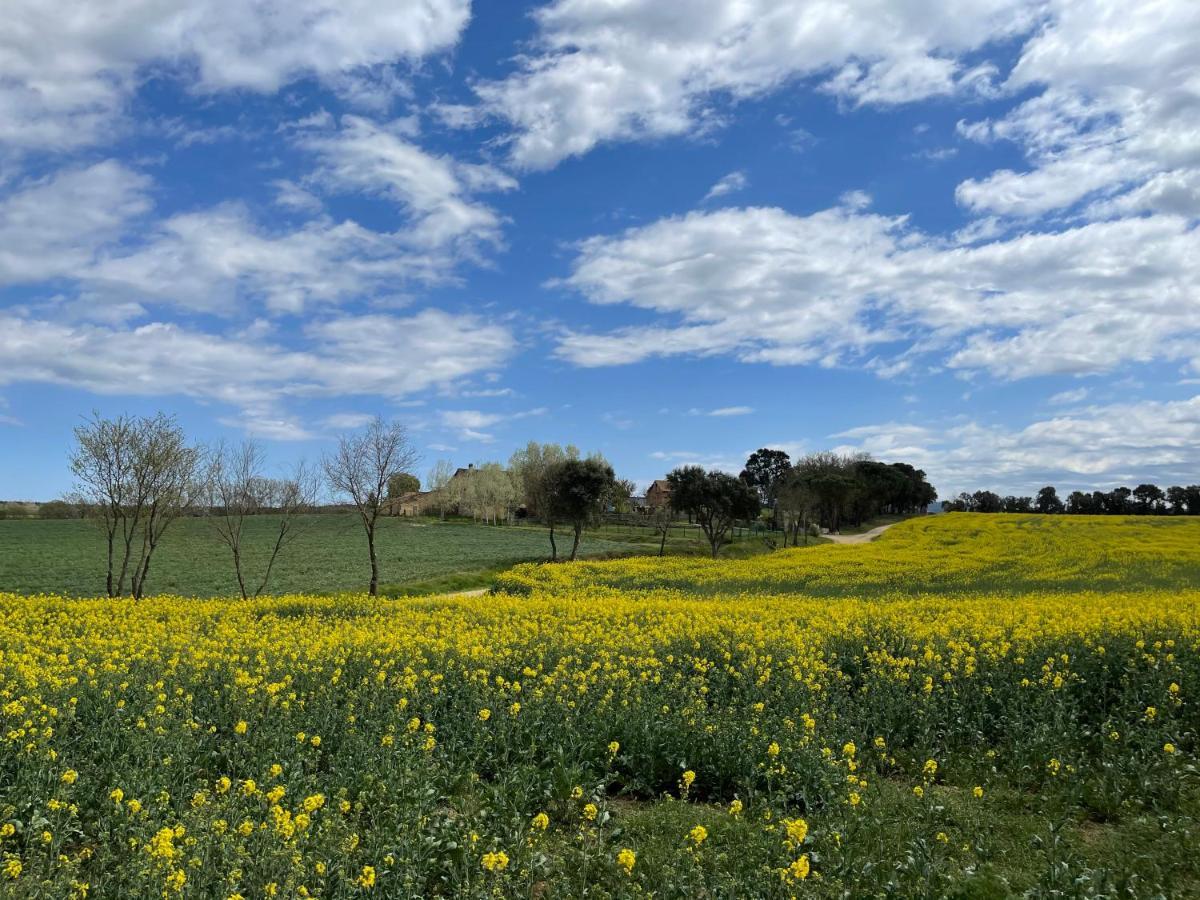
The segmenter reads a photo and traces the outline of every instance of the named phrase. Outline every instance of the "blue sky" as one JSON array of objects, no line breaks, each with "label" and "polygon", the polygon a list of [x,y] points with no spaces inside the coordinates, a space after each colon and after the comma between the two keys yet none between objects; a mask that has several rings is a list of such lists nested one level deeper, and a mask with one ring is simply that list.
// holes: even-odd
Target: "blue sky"
[{"label": "blue sky", "polygon": [[1179,0],[1140,5],[1094,0],[869,1],[567,0],[524,6],[444,0],[250,2],[115,0],[101,14],[83,0],[16,0],[0,42],[0,497],[52,498],[71,487],[65,461],[71,430],[85,413],[172,411],[198,440],[260,438],[278,464],[321,455],[336,435],[376,413],[405,420],[426,462],[502,460],[530,438],[603,451],[621,474],[643,483],[686,461],[736,470],[754,448],[862,451],[923,466],[943,497],[978,487],[1029,494],[1048,481],[1065,488],[1200,481],[1200,6]]}]

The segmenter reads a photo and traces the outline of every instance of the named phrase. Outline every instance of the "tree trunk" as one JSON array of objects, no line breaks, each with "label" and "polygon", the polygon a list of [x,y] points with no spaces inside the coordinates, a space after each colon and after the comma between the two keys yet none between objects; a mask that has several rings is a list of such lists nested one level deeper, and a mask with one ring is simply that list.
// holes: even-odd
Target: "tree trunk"
[{"label": "tree trunk", "polygon": [[235,543],[232,550],[236,576],[242,598],[246,600],[248,596],[243,574],[240,555],[240,547]]},{"label": "tree trunk", "polygon": [[551,561],[557,561],[557,550],[554,529],[554,523],[551,521],[549,529],[549,535],[552,551]]},{"label": "tree trunk", "polygon": [[570,556],[570,561],[575,561],[581,537],[582,527],[582,523],[577,522],[574,526],[574,538]]},{"label": "tree trunk", "polygon": [[114,562],[114,530],[109,528],[107,536],[107,576],[106,581],[107,593],[110,598],[115,596],[114,591],[113,566]]},{"label": "tree trunk", "polygon": [[378,586],[378,561],[375,546],[375,539],[373,523],[367,530],[368,543],[371,566],[371,576],[368,593],[372,597],[377,596]]},{"label": "tree trunk", "polygon": [[664,527],[662,531],[662,538],[660,544],[660,549],[659,556],[661,557],[665,555],[665,545],[667,538],[667,528]]}]

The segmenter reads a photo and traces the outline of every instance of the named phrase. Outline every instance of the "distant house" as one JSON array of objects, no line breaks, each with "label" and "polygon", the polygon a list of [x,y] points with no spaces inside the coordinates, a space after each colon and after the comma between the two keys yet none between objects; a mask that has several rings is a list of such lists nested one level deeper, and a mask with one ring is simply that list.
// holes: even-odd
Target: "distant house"
[{"label": "distant house", "polygon": [[668,506],[670,502],[671,494],[671,486],[668,480],[664,479],[659,479],[654,481],[646,491],[645,500],[646,505],[651,511]]},{"label": "distant house", "polygon": [[433,492],[423,491],[404,492],[395,498],[389,498],[384,501],[380,510],[381,514],[388,516],[411,517],[421,515],[426,512],[431,501]]}]

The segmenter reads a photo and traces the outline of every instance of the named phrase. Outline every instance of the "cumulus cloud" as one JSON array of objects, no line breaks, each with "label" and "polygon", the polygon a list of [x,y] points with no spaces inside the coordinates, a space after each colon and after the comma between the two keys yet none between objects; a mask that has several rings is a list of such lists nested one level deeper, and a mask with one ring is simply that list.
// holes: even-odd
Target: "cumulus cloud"
[{"label": "cumulus cloud", "polygon": [[359,395],[396,399],[458,380],[502,364],[511,354],[515,341],[507,328],[472,315],[457,315],[430,308],[405,317],[382,315],[344,316],[313,321],[304,327],[301,348],[295,349],[246,335],[226,337],[160,321],[129,328],[55,322],[7,314],[0,317],[0,386],[28,382],[68,385],[101,395],[184,396],[226,404],[238,410],[237,422],[292,422],[281,410],[289,398]]},{"label": "cumulus cloud", "polygon": [[301,144],[317,155],[321,165],[310,180],[332,191],[381,195],[400,205],[413,220],[406,234],[415,244],[436,249],[458,244],[464,251],[480,243],[498,243],[501,220],[495,211],[471,198],[473,192],[515,189],[515,179],[487,165],[459,163],[448,157],[429,154],[409,140],[407,123],[396,130],[357,116],[344,116],[336,132],[323,132],[304,137]]},{"label": "cumulus cloud", "polygon": [[120,239],[130,223],[150,210],[150,179],[113,160],[107,160],[88,166],[66,168],[49,177],[19,185],[0,201],[0,284],[38,281],[68,276],[94,263],[100,249]]},{"label": "cumulus cloud", "polygon": [[964,181],[958,188],[958,200],[973,211],[1029,217],[1088,203],[1087,215],[1092,218],[1147,210],[1194,216],[1200,211],[1200,55],[1196,51],[1196,36],[1200,31],[1200,5],[1184,0],[1129,4],[1113,0],[1054,0],[1047,4],[1047,24],[1026,42],[1005,86],[1010,92],[1034,90],[1039,92],[999,119],[962,124],[963,135],[982,141],[1008,140],[1023,148],[1031,167],[1026,171],[1001,170],[983,178]]},{"label": "cumulus cloud", "polygon": [[933,364],[1015,378],[1039,374],[1105,372],[1129,361],[1192,358],[1200,326],[1194,299],[1200,292],[1200,231],[1185,218],[1162,215],[1087,224],[1065,230],[961,245],[914,230],[904,217],[882,216],[851,203],[802,217],[774,208],[729,209],[667,218],[614,235],[590,238],[581,244],[570,275],[560,283],[598,304],[626,304],[660,314],[657,322],[603,333],[568,332],[559,340],[558,355],[582,366],[625,364],[656,356],[730,354],[748,362],[837,365],[851,360],[865,362],[882,375],[897,374],[932,353]]},{"label": "cumulus cloud", "polygon": [[556,0],[535,12],[538,31],[533,51],[519,60],[518,70],[505,79],[479,82],[475,89],[485,110],[511,124],[511,158],[523,168],[546,168],[604,142],[687,134],[709,126],[720,117],[713,102],[720,97],[736,100],[758,96],[798,78],[822,77],[823,89],[853,104],[895,104],[977,88],[990,82],[991,68],[963,65],[961,56],[990,42],[1031,28],[1041,4],[1030,0],[976,0],[950,5],[932,0],[888,4],[799,0],[685,0],[670,3],[642,0],[614,4],[608,0]]},{"label": "cumulus cloud", "polygon": [[383,5],[372,0],[299,0],[283,4],[256,0],[202,0],[185,4],[140,0],[107,0],[102,5],[85,0],[10,0],[4,7],[4,27],[0,32],[0,143],[11,147],[68,149],[105,139],[148,67],[179,74],[187,86],[202,93],[236,88],[271,93],[294,79],[308,75],[335,80],[388,63],[416,60],[454,46],[469,18],[470,0],[401,0]]}]

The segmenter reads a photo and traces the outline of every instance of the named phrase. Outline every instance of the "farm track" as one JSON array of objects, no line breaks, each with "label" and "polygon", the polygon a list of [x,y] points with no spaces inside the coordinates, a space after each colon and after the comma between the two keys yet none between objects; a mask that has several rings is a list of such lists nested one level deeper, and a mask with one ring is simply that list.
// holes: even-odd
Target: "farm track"
[{"label": "farm track", "polygon": [[863,533],[852,535],[826,534],[822,535],[835,543],[844,544],[860,544],[872,541],[884,532],[898,523],[892,523],[880,526]]}]

